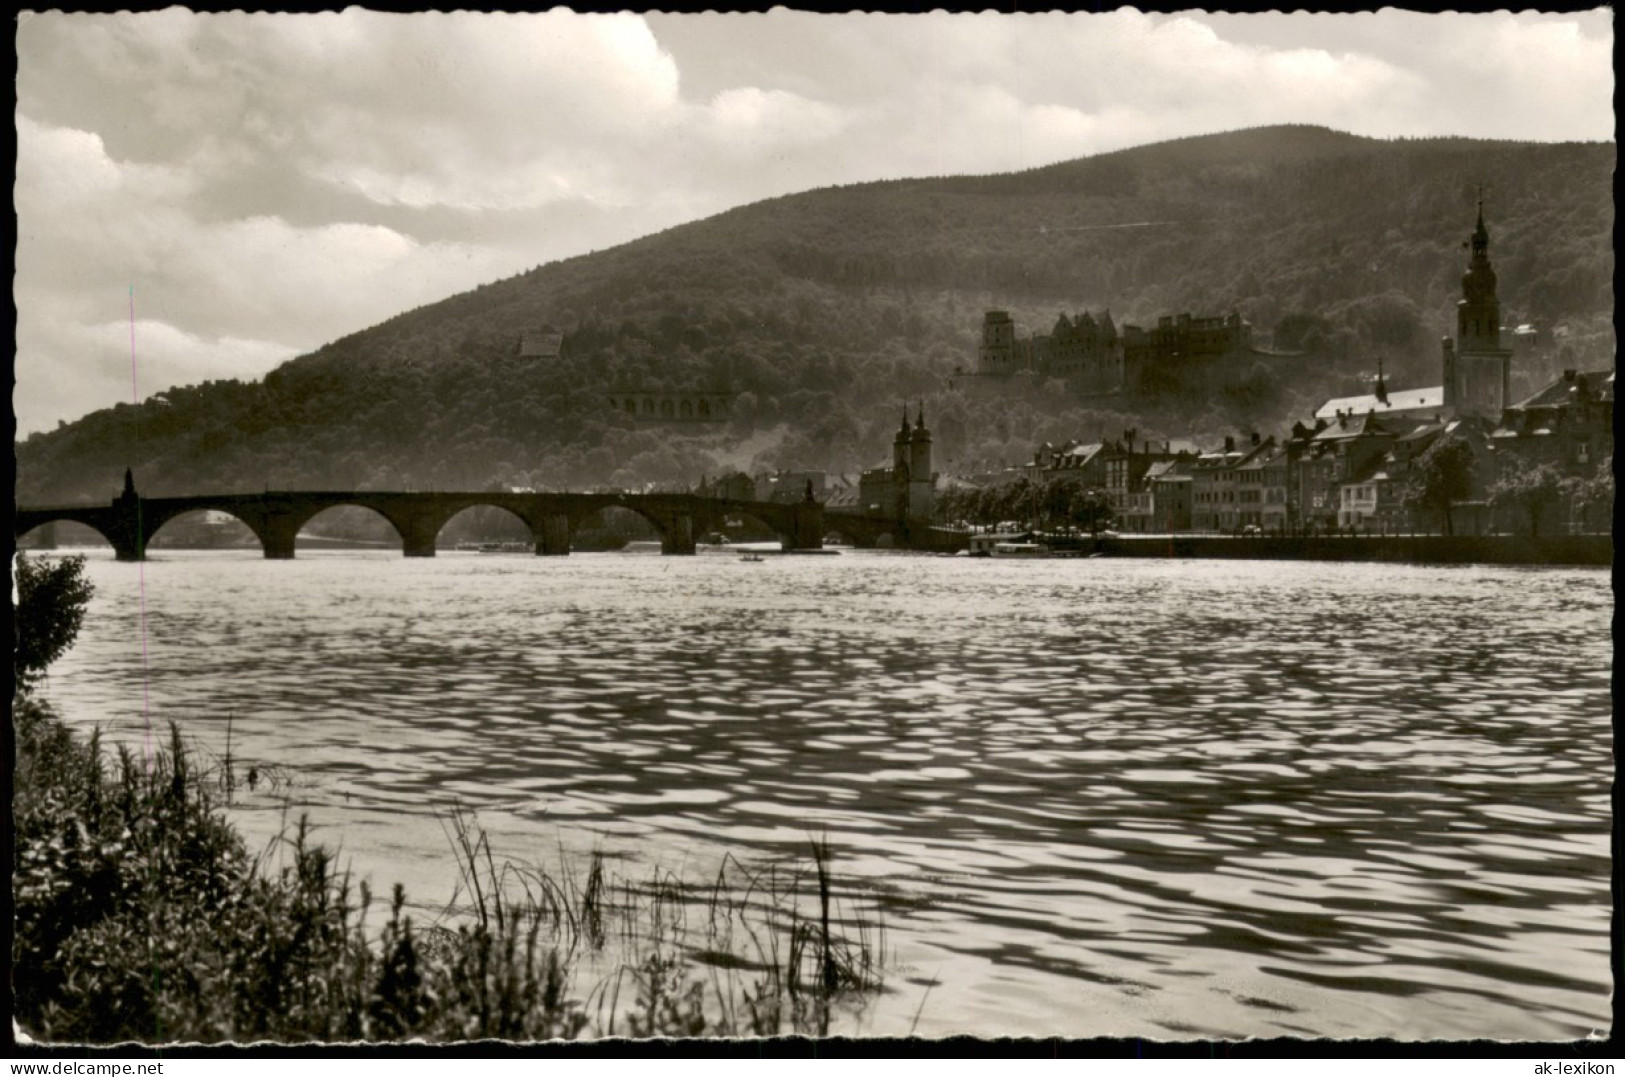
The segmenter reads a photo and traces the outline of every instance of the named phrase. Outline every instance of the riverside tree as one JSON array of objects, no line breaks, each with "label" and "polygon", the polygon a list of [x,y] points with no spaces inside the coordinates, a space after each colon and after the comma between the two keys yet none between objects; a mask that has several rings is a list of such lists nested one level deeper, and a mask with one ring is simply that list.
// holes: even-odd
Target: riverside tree
[{"label": "riverside tree", "polygon": [[1581,515],[1584,527],[1588,529],[1596,527],[1599,520],[1604,530],[1610,527],[1613,516],[1614,490],[1613,458],[1610,452],[1599,462],[1593,475],[1589,478],[1572,479],[1570,485],[1575,508]]},{"label": "riverside tree", "polygon": [[1443,518],[1445,535],[1453,535],[1452,508],[1455,502],[1467,499],[1472,493],[1472,449],[1464,440],[1440,440],[1421,455],[1405,490],[1404,500],[1408,507],[1418,507],[1439,512]]},{"label": "riverside tree", "polygon": [[1490,502],[1498,507],[1509,507],[1526,515],[1531,536],[1538,537],[1541,520],[1548,508],[1558,503],[1573,484],[1549,463],[1540,463],[1514,458],[1504,469],[1489,491]]},{"label": "riverside tree", "polygon": [[1071,527],[1097,531],[1110,521],[1109,503],[1103,492],[1086,486],[1074,477],[1062,476],[1036,482],[1025,475],[1013,482],[981,488],[954,488],[939,494],[936,503],[936,519],[947,526],[969,524],[986,527],[1013,524],[1042,528]]},{"label": "riverside tree", "polygon": [[80,630],[93,589],[84,572],[85,559],[81,556],[68,557],[54,562],[31,559],[19,552],[15,564],[16,614],[16,643],[15,666],[18,688],[26,692],[34,687],[50,665],[70,648]]}]

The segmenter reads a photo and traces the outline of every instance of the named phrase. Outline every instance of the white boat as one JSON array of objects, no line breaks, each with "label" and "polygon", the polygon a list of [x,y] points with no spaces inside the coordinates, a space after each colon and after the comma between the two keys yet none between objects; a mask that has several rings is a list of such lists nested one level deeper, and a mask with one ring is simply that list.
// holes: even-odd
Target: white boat
[{"label": "white boat", "polygon": [[1047,557],[1051,552],[1048,546],[1040,543],[1016,541],[994,543],[991,556],[1004,558],[1013,557]]},{"label": "white boat", "polygon": [[1026,533],[1000,532],[987,532],[969,536],[967,555],[973,557],[989,557],[994,555],[997,547],[1019,543],[1025,540]]}]

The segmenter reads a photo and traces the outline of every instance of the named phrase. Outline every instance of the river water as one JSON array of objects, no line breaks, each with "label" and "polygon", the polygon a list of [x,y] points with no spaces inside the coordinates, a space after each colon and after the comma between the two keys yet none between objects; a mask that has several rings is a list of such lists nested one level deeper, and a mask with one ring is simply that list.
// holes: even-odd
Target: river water
[{"label": "river water", "polygon": [[378,892],[401,880],[423,914],[450,899],[456,875],[445,819],[457,804],[473,809],[499,855],[521,860],[605,854],[703,880],[729,854],[749,863],[805,859],[810,834],[827,834],[843,887],[888,895],[889,990],[831,1033],[1218,1039],[1258,1036],[1572,1039],[1609,1027],[1612,595],[1606,570],[1155,560],[979,561],[863,551],[828,557],[577,555],[562,559],[449,553],[423,561],[386,553],[302,552],[296,562],[266,562],[255,552],[164,552],[143,565],[114,563],[108,550],[90,564],[97,595],[78,645],[54,670],[45,693],[70,720],[143,744],[172,719],[205,751],[223,755],[229,717],[236,764],[277,775],[233,809],[252,841],[264,841],[301,811]]}]

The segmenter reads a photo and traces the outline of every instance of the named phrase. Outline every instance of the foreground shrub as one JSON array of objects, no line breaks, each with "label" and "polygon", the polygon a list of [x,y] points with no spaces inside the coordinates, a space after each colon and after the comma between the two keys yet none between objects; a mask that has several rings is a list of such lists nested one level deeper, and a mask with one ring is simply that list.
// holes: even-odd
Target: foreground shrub
[{"label": "foreground shrub", "polygon": [[[646,884],[611,877],[595,855],[585,878],[496,864],[483,834],[464,816],[453,820],[468,911],[452,924],[416,931],[399,886],[376,933],[365,924],[373,899],[365,882],[356,888],[301,824],[264,855],[253,857],[223,817],[215,795],[231,783],[193,770],[192,756],[172,727],[168,745],[145,759],[74,738],[42,705],[23,695],[13,705],[17,740],[14,982],[17,1020],[24,1030],[47,1041],[302,1041],[566,1039],[580,1035],[689,1036],[826,1032],[831,1002],[879,988],[884,936],[836,908],[826,847],[815,844],[817,918],[800,916],[801,873],[750,872],[730,861],[708,887],[689,887],[657,872]],[[600,970],[599,983],[583,995],[575,987],[583,963]]]}]

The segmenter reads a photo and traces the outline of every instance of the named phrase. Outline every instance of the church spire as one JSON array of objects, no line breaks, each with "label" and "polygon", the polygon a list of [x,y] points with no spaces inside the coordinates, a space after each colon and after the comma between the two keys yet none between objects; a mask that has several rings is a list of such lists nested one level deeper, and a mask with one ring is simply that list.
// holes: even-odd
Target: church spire
[{"label": "church spire", "polygon": [[1475,230],[1471,239],[1471,248],[1474,259],[1487,258],[1489,238],[1484,219],[1484,208],[1483,185],[1479,183],[1477,197],[1477,217]]},{"label": "church spire", "polygon": [[1386,405],[1388,402],[1388,395],[1383,372],[1383,357],[1379,355],[1377,361],[1378,369],[1375,390],[1375,396],[1378,401]]},{"label": "church spire", "polygon": [[1455,340],[1443,352],[1444,406],[1458,416],[1474,415],[1498,421],[1509,399],[1511,352],[1501,347],[1500,332],[1501,313],[1497,290],[1497,277],[1489,256],[1489,233],[1485,222],[1483,185],[1477,187],[1477,214],[1470,242],[1471,256],[1462,280],[1462,297],[1458,302]]},{"label": "church spire", "polygon": [[1469,322],[1466,327],[1470,335],[1477,336],[1493,332],[1495,327],[1487,323],[1485,316],[1499,318],[1498,301],[1496,295],[1496,276],[1488,256],[1489,236],[1484,220],[1482,186],[1479,187],[1478,212],[1475,229],[1470,240],[1471,257],[1462,281],[1464,305],[1476,308],[1467,314]]}]

